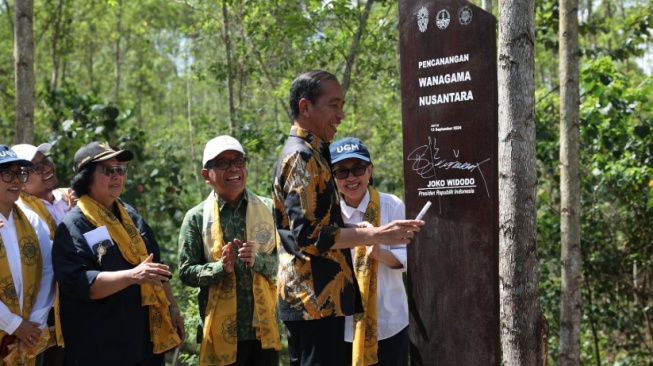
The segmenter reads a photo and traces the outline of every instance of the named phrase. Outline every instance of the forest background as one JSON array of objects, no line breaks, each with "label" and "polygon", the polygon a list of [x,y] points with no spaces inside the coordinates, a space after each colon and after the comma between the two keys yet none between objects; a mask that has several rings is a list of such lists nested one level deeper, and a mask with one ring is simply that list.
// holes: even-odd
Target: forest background
[{"label": "forest background", "polygon": [[[399,60],[398,6],[396,1],[224,0],[34,0],[35,86],[34,143],[51,142],[61,182],[68,182],[72,176],[71,162],[75,151],[90,140],[103,140],[136,153],[122,199],[133,205],[154,228],[167,263],[176,263],[178,230],[185,211],[201,201],[210,190],[199,174],[204,143],[219,134],[230,134],[242,141],[248,153],[249,187],[260,194],[270,195],[274,163],[291,125],[286,101],[291,80],[302,71],[317,68],[329,70],[339,77],[346,92],[345,119],[336,137],[355,136],[366,142],[375,160],[375,181],[378,189],[403,196]],[[580,42],[580,141],[582,280],[581,364],[590,365],[653,365],[653,224],[653,169],[652,63],[650,34],[653,22],[652,0],[587,0],[579,2]],[[541,306],[549,324],[549,362],[557,362],[561,276],[560,241],[558,26],[558,1],[537,0],[535,58],[538,190],[537,231]],[[12,145],[16,139],[14,69],[13,53],[14,5],[10,0],[0,1],[0,143]],[[195,328],[198,320],[195,290],[174,283],[187,320],[188,341],[171,362],[196,363]],[[483,4],[497,15],[497,2]]]}]

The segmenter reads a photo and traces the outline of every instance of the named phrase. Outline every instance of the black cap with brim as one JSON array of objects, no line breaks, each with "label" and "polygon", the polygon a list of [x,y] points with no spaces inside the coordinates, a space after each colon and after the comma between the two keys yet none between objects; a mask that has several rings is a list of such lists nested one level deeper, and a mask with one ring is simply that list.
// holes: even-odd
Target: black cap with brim
[{"label": "black cap with brim", "polygon": [[116,150],[106,143],[97,142],[93,142],[82,147],[75,153],[74,160],[74,170],[76,173],[82,170],[84,167],[93,162],[105,161],[115,157],[119,161],[123,162],[132,160],[134,156],[130,150]]},{"label": "black cap with brim", "polygon": [[31,161],[19,158],[15,152],[7,145],[0,145],[0,165],[8,164],[12,163],[16,163],[23,167],[30,167],[34,165]]}]

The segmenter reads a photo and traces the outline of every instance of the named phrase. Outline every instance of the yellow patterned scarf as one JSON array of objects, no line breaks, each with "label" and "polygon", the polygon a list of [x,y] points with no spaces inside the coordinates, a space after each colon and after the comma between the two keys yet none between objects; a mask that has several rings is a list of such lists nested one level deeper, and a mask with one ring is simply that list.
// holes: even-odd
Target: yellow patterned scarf
[{"label": "yellow patterned scarf", "polygon": [[[40,198],[34,195],[29,194],[25,192],[21,192],[19,200],[24,204],[37,213],[42,220],[47,223],[50,233],[50,240],[53,240],[57,225],[57,224],[54,218],[50,213],[43,202]],[[68,193],[63,189],[57,189],[63,196],[68,204],[70,198]]]},{"label": "yellow patterned scarf", "polygon": [[[236,362],[237,347],[237,328],[236,324],[237,314],[236,281],[235,273],[231,272],[220,284],[212,285],[209,290],[209,298],[200,353],[200,366],[219,366],[231,364]],[[281,349],[280,338],[276,313],[276,286],[268,281],[262,274],[253,271],[253,280],[254,312],[253,326],[263,349]],[[255,241],[257,245],[256,253],[272,253],[279,239],[270,211],[264,202],[246,189],[247,199],[246,224],[248,241]],[[205,216],[213,214],[204,224],[204,230],[211,232],[204,238],[212,238],[210,242],[205,240],[205,253],[211,253],[207,257],[210,262],[215,262],[221,260],[223,246],[225,245],[220,221],[218,201],[212,192],[204,203]],[[213,221],[212,228],[208,228],[208,221]]]},{"label": "yellow patterned scarf", "polygon": [[[38,238],[34,229],[20,208],[13,204],[13,216],[16,228],[16,233],[20,253],[23,285],[23,308],[21,313],[19,301],[14,284],[4,242],[0,235],[0,299],[9,309],[14,314],[21,315],[23,319],[29,319],[34,304],[37,298],[41,280],[43,266],[40,246]],[[36,356],[51,345],[49,331],[43,331],[35,347],[25,347],[23,356],[19,355],[16,347],[10,347],[10,353],[0,362],[0,366],[22,364],[26,361],[25,365],[34,365]],[[0,340],[8,334],[0,329]]]},{"label": "yellow patterned scarf", "polygon": [[[77,204],[87,219],[96,227],[106,226],[110,235],[120,250],[125,260],[135,266],[139,264],[149,256],[146,246],[137,228],[121,202],[116,201],[122,222],[109,210],[92,199],[88,195],[84,195],[79,200]],[[181,341],[172,324],[168,306],[170,304],[162,287],[144,283],[141,287],[142,306],[149,306],[150,327],[151,339],[154,345],[153,353],[160,354],[179,345]]]},{"label": "yellow patterned scarf", "polygon": [[[53,240],[57,225],[56,221],[40,198],[34,195],[29,194],[21,191],[19,200],[24,204],[37,213],[42,220],[47,223],[50,234],[50,240]],[[57,344],[62,347],[64,347],[64,342],[60,322],[59,311],[59,291],[58,284],[56,284],[56,296],[54,305],[55,317],[55,327]],[[63,196],[66,202],[70,205],[70,196],[66,189],[57,189]]]},{"label": "yellow patterned scarf", "polygon": [[[355,275],[359,285],[363,305],[364,313],[355,315],[354,320],[353,351],[352,366],[372,365],[378,363],[377,350],[378,350],[377,333],[377,284],[378,262],[369,258],[366,254],[366,246],[358,246],[355,251],[354,266]],[[378,191],[369,186],[370,200],[364,215],[364,220],[376,227],[380,226],[380,197]]]}]

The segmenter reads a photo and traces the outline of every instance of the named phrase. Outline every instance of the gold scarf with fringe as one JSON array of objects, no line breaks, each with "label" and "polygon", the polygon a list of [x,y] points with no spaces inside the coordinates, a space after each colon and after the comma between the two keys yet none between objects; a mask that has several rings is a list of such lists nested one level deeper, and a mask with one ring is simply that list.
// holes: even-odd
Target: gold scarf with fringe
[{"label": "gold scarf with fringe", "polygon": [[[146,246],[137,228],[121,202],[116,200],[116,205],[119,211],[122,222],[109,210],[85,194],[79,200],[77,204],[87,219],[96,227],[106,226],[111,237],[117,245],[125,260],[136,267],[149,256]],[[171,320],[169,309],[169,301],[162,287],[149,284],[141,284],[141,306],[149,306],[150,329],[151,339],[154,345],[153,353],[160,354],[178,346],[182,342],[176,332]]]},{"label": "gold scarf with fringe", "polygon": [[[35,195],[29,194],[23,191],[20,194],[19,200],[35,212],[48,226],[50,234],[50,240],[54,239],[57,223],[41,199]],[[55,331],[57,343],[60,347],[64,347],[64,342],[60,324],[59,293],[58,284],[55,284],[56,288],[56,294],[54,306],[55,318]],[[67,204],[70,205],[70,196],[66,189],[59,188],[58,190],[62,195]]]},{"label": "gold scarf with fringe", "polygon": [[[22,290],[23,296],[23,308],[21,313],[19,301],[13,280],[5,244],[0,235],[0,299],[9,309],[14,314],[20,315],[23,319],[28,320],[37,297],[40,286],[43,268],[40,244],[36,232],[27,218],[19,207],[14,203],[13,208],[13,215],[21,260],[21,265],[23,286]],[[24,346],[22,355],[18,353],[17,344],[9,346],[9,353],[4,359],[0,360],[0,366],[10,366],[24,364],[30,366],[35,364],[36,356],[53,344],[47,327],[43,330],[35,347]],[[7,336],[6,332],[0,329],[0,340]]]},{"label": "gold scarf with fringe", "polygon": [[[235,272],[231,272],[221,283],[210,286],[203,336],[200,353],[200,366],[219,366],[231,364],[236,362],[237,347],[237,312],[236,279]],[[281,350],[280,336],[276,313],[276,285],[268,281],[263,274],[253,271],[254,320],[252,324],[263,349]],[[257,253],[272,253],[276,247],[276,243],[279,239],[271,214],[265,203],[254,194],[246,190],[247,198],[246,223],[248,241],[255,241]],[[221,260],[223,246],[225,245],[220,219],[218,202],[212,191],[207,200],[212,200],[212,216],[213,224],[211,229],[212,243],[205,242],[205,252],[211,253],[207,261],[214,262]],[[206,226],[203,230],[209,230]]]},{"label": "gold scarf with fringe", "polygon": [[[359,246],[355,248],[354,266],[354,270],[356,278],[358,282],[363,305],[364,313],[355,315],[354,320],[353,349],[352,366],[361,366],[372,365],[378,363],[377,318],[377,284],[378,262],[369,258],[366,254],[366,246]],[[380,194],[373,188],[369,186],[370,200],[362,219],[376,227],[380,226]]]}]

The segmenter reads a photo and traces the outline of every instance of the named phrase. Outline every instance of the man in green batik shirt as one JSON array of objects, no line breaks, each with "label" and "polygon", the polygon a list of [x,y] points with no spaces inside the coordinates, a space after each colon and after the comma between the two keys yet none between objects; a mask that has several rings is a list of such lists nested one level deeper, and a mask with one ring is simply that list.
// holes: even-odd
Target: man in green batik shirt
[{"label": "man in green batik shirt", "polygon": [[257,196],[246,188],[247,173],[245,151],[237,140],[229,136],[218,136],[207,143],[203,156],[202,176],[213,189],[206,200],[189,210],[184,218],[179,237],[179,277],[186,286],[199,287],[198,302],[201,317],[198,332],[198,343],[202,343],[200,354],[200,364],[223,365],[278,365],[278,353],[280,341],[276,311],[276,287],[274,279],[277,270],[276,255],[277,234],[272,215],[272,203],[270,199]]}]

